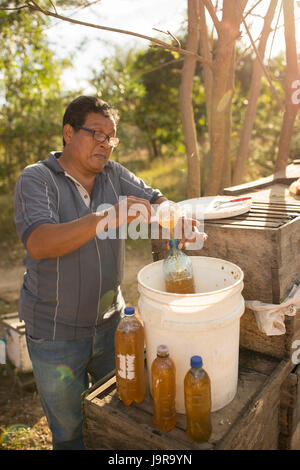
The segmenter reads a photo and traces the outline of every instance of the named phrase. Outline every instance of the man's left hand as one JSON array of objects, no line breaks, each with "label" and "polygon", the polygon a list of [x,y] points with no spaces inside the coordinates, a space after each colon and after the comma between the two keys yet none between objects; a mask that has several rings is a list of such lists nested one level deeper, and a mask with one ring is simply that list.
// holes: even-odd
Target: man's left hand
[{"label": "man's left hand", "polygon": [[[194,249],[202,248],[202,244],[207,238],[207,234],[199,231],[198,227],[200,226],[200,222],[198,220],[189,218],[180,218],[174,230],[174,238],[179,238],[179,242],[178,249],[186,248],[188,249],[191,245],[195,244]],[[196,246],[198,241],[201,245],[200,247]],[[175,235],[180,234],[180,238]],[[169,242],[167,239],[167,245]]]}]

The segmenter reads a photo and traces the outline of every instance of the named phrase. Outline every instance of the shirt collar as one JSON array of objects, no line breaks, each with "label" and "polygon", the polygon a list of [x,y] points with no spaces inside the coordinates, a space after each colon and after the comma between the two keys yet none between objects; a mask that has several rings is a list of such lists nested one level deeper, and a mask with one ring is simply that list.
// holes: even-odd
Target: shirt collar
[{"label": "shirt collar", "polygon": [[[58,174],[65,174],[65,170],[63,169],[59,163],[59,158],[62,154],[62,152],[60,151],[54,151],[50,152],[49,157],[45,160],[41,162],[47,166],[47,167],[53,171]],[[101,175],[102,174],[107,177],[107,173],[111,170],[112,166],[112,164],[110,160],[109,160],[103,169],[97,176]]]},{"label": "shirt collar", "polygon": [[58,174],[65,174],[65,172],[63,168],[61,166],[58,161],[58,158],[61,156],[62,152],[50,152],[49,157],[45,160],[41,162],[53,171]]}]

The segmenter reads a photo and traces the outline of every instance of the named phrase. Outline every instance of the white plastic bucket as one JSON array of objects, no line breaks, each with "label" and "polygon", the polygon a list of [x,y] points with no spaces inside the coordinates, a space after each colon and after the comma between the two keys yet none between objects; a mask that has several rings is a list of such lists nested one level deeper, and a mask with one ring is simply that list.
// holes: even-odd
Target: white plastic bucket
[{"label": "white plastic bucket", "polygon": [[209,257],[191,256],[193,267],[196,294],[176,294],[164,292],[164,281],[162,267],[163,260],[147,265],[138,272],[138,287],[140,295],[138,305],[139,312],[144,322],[146,347],[146,354],[149,377],[149,381],[151,385],[151,365],[156,356],[157,345],[165,344],[169,347],[170,355],[174,361],[176,368],[176,412],[185,414],[184,395],[184,377],[190,366],[190,358],[194,355],[200,355],[203,359],[203,366],[209,375],[211,382],[212,404],[212,411],[216,411],[230,402],[236,394],[238,377],[239,338],[240,318],[244,312],[244,300],[241,294],[243,287],[243,272],[238,266],[225,260]]}]

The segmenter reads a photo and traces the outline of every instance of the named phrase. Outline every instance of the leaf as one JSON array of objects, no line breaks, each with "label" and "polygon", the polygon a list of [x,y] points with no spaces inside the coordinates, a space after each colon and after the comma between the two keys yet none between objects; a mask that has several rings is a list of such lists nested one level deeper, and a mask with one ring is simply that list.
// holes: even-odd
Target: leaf
[{"label": "leaf", "polygon": [[178,60],[180,58],[180,54],[179,53],[175,51],[171,51],[172,56],[173,54],[174,59]]}]

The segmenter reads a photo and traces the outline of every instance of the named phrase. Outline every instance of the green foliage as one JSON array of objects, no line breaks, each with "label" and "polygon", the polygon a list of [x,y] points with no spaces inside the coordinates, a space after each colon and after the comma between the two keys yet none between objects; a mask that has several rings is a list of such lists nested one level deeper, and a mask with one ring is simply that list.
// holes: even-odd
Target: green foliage
[{"label": "green foliage", "polygon": [[1,432],[0,450],[38,450],[40,446],[39,440],[33,431],[29,426],[20,424],[11,426],[8,430],[5,430],[2,434]]},{"label": "green foliage", "polygon": [[[69,62],[65,60],[60,61],[56,59],[48,44],[44,31],[49,22],[46,17],[34,13],[30,14],[26,9],[12,12],[0,11],[0,75],[1,79],[0,88],[0,193],[12,188],[17,175],[25,165],[46,157],[49,151],[59,145],[60,148],[61,119],[66,100],[62,95],[60,83],[60,78],[63,68],[68,66]],[[13,2],[17,6],[22,2]],[[7,4],[12,5],[12,2],[3,2]]]},{"label": "green foliage", "polygon": [[[25,165],[46,157],[49,151],[61,147],[61,120],[66,105],[72,97],[81,94],[80,90],[67,96],[62,91],[60,81],[62,70],[70,65],[70,60],[58,60],[50,48],[44,31],[50,23],[47,17],[28,10],[11,11],[0,11],[0,192],[13,187],[16,177]],[[121,119],[118,131],[122,143],[114,155],[115,159],[126,162],[128,168],[137,173],[146,171],[151,161],[155,158],[158,166],[165,169],[165,182],[169,180],[167,166],[172,168],[175,184],[180,186],[179,194],[183,193],[180,183],[186,179],[186,169],[173,168],[171,161],[184,157],[185,150],[179,103],[179,91],[183,57],[173,52],[147,46],[143,49],[125,51],[121,48],[115,50],[115,55],[102,61],[101,68],[93,71],[91,82],[97,93],[120,110]],[[267,81],[263,78],[247,166],[245,182],[271,173],[278,145],[282,117]],[[240,60],[236,72],[233,103],[231,147],[233,165],[235,159],[247,105],[254,54],[248,53]],[[202,175],[206,175],[209,159],[209,141],[205,105],[205,96],[201,65],[198,61],[194,78],[193,103],[195,122],[201,156]],[[270,65],[270,73],[274,78],[277,90],[283,99],[284,68],[284,57],[276,57]],[[291,153],[296,154],[300,144],[300,123],[297,117]],[[60,8],[83,7],[80,0],[56,0],[56,5]],[[24,2],[3,0],[1,6],[21,6]],[[176,188],[170,183],[165,189],[176,199]],[[49,9],[54,9],[49,0],[42,0],[40,4]],[[179,38],[184,47],[185,38],[183,33],[178,33]],[[164,178],[153,183],[164,184]]]},{"label": "green foliage", "polygon": [[[139,148],[147,149],[151,160],[158,156],[166,158],[175,155],[184,155],[185,151],[179,104],[179,96],[180,76],[183,62],[170,52],[159,49],[148,48],[140,51],[130,50],[127,55],[121,50],[117,50],[114,57],[104,59],[101,72],[94,70],[91,82],[100,95],[120,110],[121,118],[119,129],[122,145],[119,149],[118,158],[122,158],[124,153],[130,153],[129,165],[134,172],[147,168],[147,159],[131,155]],[[267,80],[263,77],[257,112],[245,177],[246,182],[272,173],[282,121],[282,117]],[[235,78],[235,92],[233,98],[231,147],[233,166],[235,161],[241,131],[248,102],[253,61],[255,57],[253,53],[248,53],[239,61]],[[202,68],[198,63],[194,80],[193,103],[195,122],[202,161],[202,174],[206,174],[209,160],[208,149],[208,137],[205,104],[205,93],[203,83]],[[284,58],[279,56],[272,60],[269,70],[274,79],[277,90],[283,100]],[[293,138],[293,145],[297,146],[297,139]]]},{"label": "green foliage", "polygon": [[159,157],[149,164],[146,169],[137,172],[138,175],[148,184],[155,188],[157,188],[168,198],[175,201],[180,201],[187,198],[187,177],[186,160],[184,154],[172,157]]},{"label": "green foliage", "polygon": [[14,203],[12,197],[9,195],[0,195],[0,240],[7,240],[13,246],[18,240],[17,233],[16,235],[15,225],[13,217],[14,207]]},{"label": "green foliage", "polygon": [[[279,138],[282,124],[283,115],[280,111],[277,103],[266,77],[263,74],[261,88],[258,100],[254,125],[250,145],[250,149],[245,172],[244,181],[247,182],[270,175],[273,171],[278,149]],[[234,131],[231,139],[233,160],[234,160],[238,149],[240,133],[244,120],[245,113],[248,103],[252,65],[254,58],[253,54],[247,54],[239,64],[236,73],[236,88],[233,103],[233,111],[232,118]],[[273,84],[281,98],[284,102],[284,85],[285,61],[283,56],[279,55],[271,60],[269,64],[269,72],[273,80]],[[291,154],[296,151],[297,143],[297,139],[293,139]]]},{"label": "green foliage", "polygon": [[[122,141],[127,151],[137,147],[147,147],[151,159],[160,156],[166,156],[185,151],[182,130],[179,97],[180,75],[183,62],[168,51],[158,49],[148,48],[136,52],[131,49],[125,57],[119,49],[113,57],[104,59],[102,63],[102,72],[95,70],[91,83],[102,97],[113,104],[120,110],[121,120],[119,132]],[[205,121],[205,101],[204,90],[200,77],[195,77],[194,107],[197,130],[201,135]]]}]

